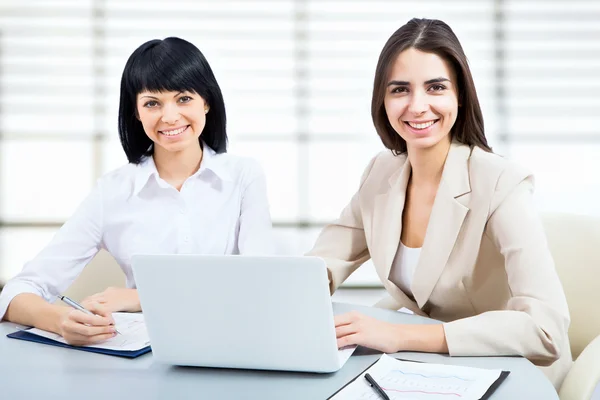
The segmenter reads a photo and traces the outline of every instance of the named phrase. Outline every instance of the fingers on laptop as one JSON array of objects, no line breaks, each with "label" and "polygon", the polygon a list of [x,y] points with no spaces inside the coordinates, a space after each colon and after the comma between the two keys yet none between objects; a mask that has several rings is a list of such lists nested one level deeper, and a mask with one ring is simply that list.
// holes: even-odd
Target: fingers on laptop
[{"label": "fingers on laptop", "polygon": [[342,348],[348,346],[358,344],[360,338],[359,335],[359,324],[362,315],[358,312],[352,311],[334,317],[335,328],[338,348]]},{"label": "fingers on laptop", "polygon": [[337,338],[337,343],[338,349],[341,349],[350,346],[356,345],[360,343],[360,337],[358,333],[354,333],[341,337]]},{"label": "fingers on laptop", "polygon": [[360,320],[362,316],[363,315],[356,311],[353,311],[338,315],[334,317],[334,322],[336,327],[344,325],[347,325],[356,322]]},{"label": "fingers on laptop", "polygon": [[357,333],[357,330],[355,326],[351,325],[344,325],[336,327],[336,337],[339,338],[353,334]]}]

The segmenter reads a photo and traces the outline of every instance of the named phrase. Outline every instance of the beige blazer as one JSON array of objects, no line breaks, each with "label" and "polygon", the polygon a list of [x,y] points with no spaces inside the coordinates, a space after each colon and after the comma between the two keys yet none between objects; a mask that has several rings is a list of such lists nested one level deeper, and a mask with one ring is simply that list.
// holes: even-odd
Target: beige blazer
[{"label": "beige blazer", "polygon": [[400,241],[405,193],[411,170],[406,154],[395,156],[389,151],[378,154],[366,168],[358,191],[336,221],[324,228],[309,255],[324,257],[328,266],[332,292],[359,266],[371,257],[380,280],[390,295],[377,306],[393,309],[406,307],[419,314],[443,321],[450,356],[522,355],[541,367],[553,364],[544,370],[557,389],[572,363],[567,333],[570,321],[566,299],[549,251],[541,222],[532,204],[533,178],[527,171],[497,155],[454,142],[447,157],[438,191],[435,199],[420,256],[411,287],[415,299],[408,296],[389,280],[392,263]]}]

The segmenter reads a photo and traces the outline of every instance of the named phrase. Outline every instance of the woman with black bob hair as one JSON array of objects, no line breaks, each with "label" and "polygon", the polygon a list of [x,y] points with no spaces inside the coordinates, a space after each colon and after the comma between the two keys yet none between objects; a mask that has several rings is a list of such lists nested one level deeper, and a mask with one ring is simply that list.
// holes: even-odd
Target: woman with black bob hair
[{"label": "woman with black bob hair", "polygon": [[154,143],[150,135],[146,134],[138,112],[137,96],[143,92],[183,92],[188,91],[200,96],[205,103],[207,112],[202,137],[198,137],[199,144],[203,142],[217,153],[225,153],[227,149],[226,114],[222,93],[210,66],[201,52],[193,44],[178,38],[173,37],[163,40],[152,40],[142,45],[130,56],[122,76],[119,113],[119,133],[122,145],[130,163],[139,164],[145,157],[153,155]]},{"label": "woman with black bob hair", "polygon": [[[192,43],[172,37],[163,40],[152,40],[143,44],[129,57],[122,76],[118,126],[121,143],[129,163],[101,177],[95,188],[45,248],[23,268],[22,272],[8,282],[0,295],[0,318],[60,334],[70,344],[85,345],[105,341],[116,334],[112,312],[141,310],[131,266],[131,255],[148,253],[175,254],[272,254],[271,224],[264,173],[255,160],[227,154],[226,114],[221,90],[205,57]],[[65,291],[100,249],[106,249],[119,264],[126,277],[126,288],[109,288],[84,300],[81,304],[96,315],[91,315],[52,303]]]},{"label": "woman with black bob hair", "polygon": [[361,345],[389,353],[408,351],[447,353],[454,356],[482,356],[521,355],[541,366],[551,366],[543,370],[558,388],[572,363],[568,338],[569,310],[546,240],[543,227],[532,201],[534,177],[527,169],[493,153],[486,140],[482,113],[466,56],[458,39],[450,27],[440,20],[412,19],[391,35],[381,52],[375,72],[371,111],[375,129],[387,150],[375,156],[366,168],[357,191],[337,220],[323,229],[310,255],[324,257],[328,267],[332,292],[354,271],[370,257],[387,295],[376,305],[395,310],[406,308],[414,313],[440,320],[442,324],[394,324],[353,312],[334,317],[339,347]]}]

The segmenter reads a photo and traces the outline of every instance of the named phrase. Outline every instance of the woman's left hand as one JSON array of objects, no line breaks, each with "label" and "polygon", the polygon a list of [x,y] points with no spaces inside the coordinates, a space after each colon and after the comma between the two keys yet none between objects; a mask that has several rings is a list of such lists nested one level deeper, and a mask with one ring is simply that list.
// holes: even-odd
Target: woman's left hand
[{"label": "woman's left hand", "polygon": [[401,325],[394,324],[378,320],[355,311],[336,316],[334,318],[338,348],[345,347],[351,345],[359,345],[387,353],[394,353],[401,350],[401,344],[402,336],[400,331]]},{"label": "woman's left hand", "polygon": [[141,307],[137,290],[124,288],[109,287],[104,291],[90,296],[82,301],[81,305],[85,308],[87,303],[98,303],[111,312],[137,312],[141,311]]}]

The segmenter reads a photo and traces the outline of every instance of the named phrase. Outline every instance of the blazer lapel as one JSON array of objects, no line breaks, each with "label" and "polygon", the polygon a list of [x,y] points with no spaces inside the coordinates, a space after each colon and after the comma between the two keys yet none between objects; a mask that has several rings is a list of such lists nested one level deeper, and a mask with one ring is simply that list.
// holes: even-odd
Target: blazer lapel
[{"label": "blazer lapel", "polygon": [[403,161],[399,159],[398,169],[388,180],[389,187],[387,192],[376,196],[372,230],[373,234],[372,249],[371,253],[376,270],[390,295],[402,306],[415,310],[417,308],[415,302],[411,299],[389,279],[391,267],[400,242],[402,227],[402,217],[406,191],[411,172],[411,167],[405,154]]},{"label": "blazer lapel", "polygon": [[470,152],[470,146],[453,143],[448,154],[437,193],[434,201],[417,267],[414,274],[411,289],[418,305],[421,309],[426,304],[440,276],[446,265],[468,211],[470,187],[468,167]]}]

